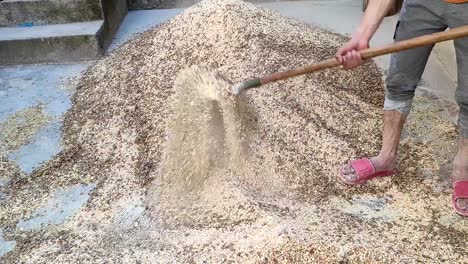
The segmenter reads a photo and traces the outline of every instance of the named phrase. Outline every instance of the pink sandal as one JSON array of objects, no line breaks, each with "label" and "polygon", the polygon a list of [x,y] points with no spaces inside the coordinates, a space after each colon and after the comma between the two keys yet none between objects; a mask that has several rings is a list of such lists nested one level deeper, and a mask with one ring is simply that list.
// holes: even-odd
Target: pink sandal
[{"label": "pink sandal", "polygon": [[357,185],[362,184],[370,180],[375,178],[382,177],[391,176],[395,174],[395,171],[388,171],[376,172],[375,168],[371,162],[368,158],[361,158],[363,159],[355,160],[351,161],[350,164],[355,171],[358,177],[356,180],[351,181],[347,180],[343,172],[343,169],[345,165],[341,166],[339,173],[339,178],[345,183],[349,185]]},{"label": "pink sandal", "polygon": [[458,180],[454,182],[453,183],[452,206],[456,213],[462,216],[468,216],[468,210],[461,210],[461,209],[457,207],[456,203],[457,199],[468,199],[468,180]]}]

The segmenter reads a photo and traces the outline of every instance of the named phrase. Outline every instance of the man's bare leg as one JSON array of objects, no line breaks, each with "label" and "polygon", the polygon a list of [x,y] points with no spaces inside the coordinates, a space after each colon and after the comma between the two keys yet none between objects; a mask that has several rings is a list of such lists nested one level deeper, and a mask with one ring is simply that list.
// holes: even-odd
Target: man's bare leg
[{"label": "man's bare leg", "polygon": [[[379,154],[377,156],[370,158],[371,161],[375,168],[376,172],[385,171],[390,171],[395,169],[396,164],[397,152],[403,126],[406,120],[406,116],[400,112],[396,110],[385,110],[384,113],[384,121],[383,138],[382,147]],[[342,172],[344,177],[349,181],[354,181],[358,179],[358,176],[355,171],[349,163],[343,167]]]},{"label": "man's bare leg", "polygon": [[[460,137],[459,143],[459,147],[458,152],[454,160],[453,172],[452,176],[454,181],[461,180],[468,180],[468,138]],[[462,210],[468,211],[468,199],[457,199],[456,203],[458,208]]]}]

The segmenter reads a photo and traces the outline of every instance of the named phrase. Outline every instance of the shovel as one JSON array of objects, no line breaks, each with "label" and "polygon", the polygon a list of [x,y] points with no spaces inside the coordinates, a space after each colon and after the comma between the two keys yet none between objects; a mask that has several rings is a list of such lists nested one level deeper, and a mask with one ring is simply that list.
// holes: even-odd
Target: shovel
[{"label": "shovel", "polygon": [[[389,54],[441,42],[466,37],[468,37],[468,25],[448,30],[443,32],[435,33],[398,42],[377,48],[371,48],[360,51],[361,55],[363,59],[368,59],[383,55]],[[334,58],[313,64],[295,68],[280,72],[273,73],[259,78],[255,78],[232,86],[232,94],[237,95],[246,90],[273,82],[321,70],[340,66],[340,63]]]}]

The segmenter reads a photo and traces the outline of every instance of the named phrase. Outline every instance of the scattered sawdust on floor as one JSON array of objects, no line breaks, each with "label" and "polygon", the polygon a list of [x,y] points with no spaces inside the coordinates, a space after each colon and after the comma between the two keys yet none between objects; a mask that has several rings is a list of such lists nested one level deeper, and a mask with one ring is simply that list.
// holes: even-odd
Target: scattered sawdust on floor
[{"label": "scattered sawdust on floor", "polygon": [[61,84],[59,88],[61,89],[72,93],[76,91],[77,88],[80,83],[80,74],[84,73],[83,72],[81,73],[75,77],[70,77],[65,79]]},{"label": "scattered sawdust on floor", "polygon": [[18,165],[14,162],[8,159],[5,154],[0,154],[0,180],[7,180],[15,178],[19,178],[24,177],[24,174]]},{"label": "scattered sawdust on floor", "polygon": [[[3,258],[5,262],[51,263],[116,262],[169,263],[210,263],[227,262],[254,263],[393,262],[466,262],[467,223],[450,211],[450,187],[440,177],[439,154],[434,149],[434,141],[424,142],[418,122],[432,123],[433,114],[411,125],[402,144],[397,176],[354,188],[344,186],[336,178],[337,166],[347,159],[375,154],[380,144],[383,86],[381,72],[372,61],[353,71],[329,70],[276,83],[247,92],[242,99],[252,126],[242,133],[245,146],[246,166],[235,170],[227,162],[212,168],[196,193],[166,192],[161,167],[167,140],[168,117],[174,109],[168,105],[174,92],[174,79],[181,70],[192,65],[206,65],[216,69],[234,83],[282,69],[307,64],[331,57],[346,38],[237,0],[210,0],[188,9],[167,23],[143,33],[88,69],[77,87],[72,109],[66,114],[63,137],[64,149],[61,154],[25,179],[12,181],[6,201],[0,204],[0,225],[5,227],[4,238],[17,241],[17,247]],[[33,210],[45,202],[56,187],[95,182],[96,187],[86,205],[71,219],[59,226],[28,232],[15,230],[18,219],[27,219]],[[449,141],[442,118],[440,124],[426,132]],[[143,212],[125,222],[121,217],[128,214],[128,208],[142,208]],[[355,209],[363,207],[370,213],[365,216]],[[383,218],[376,210],[388,212]]]},{"label": "scattered sawdust on floor", "polygon": [[456,147],[458,139],[458,135],[457,126],[446,121],[452,119],[446,108],[434,95],[428,94],[416,98],[412,112],[406,125],[406,131],[408,131],[413,139],[416,139],[422,143],[419,144],[427,145],[427,149],[432,155],[424,155],[428,158],[431,157],[429,162],[434,165],[438,164],[440,170],[446,170],[451,169],[452,161],[456,154]]},{"label": "scattered sawdust on floor", "polygon": [[21,179],[25,176],[18,165],[13,161],[8,159],[8,154],[29,143],[33,137],[39,130],[45,126],[50,119],[50,117],[44,113],[42,105],[38,105],[38,106],[27,108],[17,112],[10,116],[4,121],[0,123],[0,179],[7,180],[15,179],[17,180]]},{"label": "scattered sawdust on floor", "polygon": [[50,117],[45,114],[41,105],[38,106],[27,108],[17,112],[8,117],[4,122],[0,122],[0,150],[4,153],[8,153],[16,150],[30,141],[35,133],[40,129],[45,126],[50,119]]}]

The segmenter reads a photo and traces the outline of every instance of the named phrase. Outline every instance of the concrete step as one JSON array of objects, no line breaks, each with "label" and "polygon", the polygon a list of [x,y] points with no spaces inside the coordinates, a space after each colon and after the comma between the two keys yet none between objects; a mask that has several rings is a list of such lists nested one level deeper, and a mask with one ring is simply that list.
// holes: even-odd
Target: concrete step
[{"label": "concrete step", "polygon": [[0,2],[0,27],[23,25],[35,25],[58,24],[90,21],[102,19],[102,14],[100,1],[92,0],[4,0]]},{"label": "concrete step", "polygon": [[56,25],[36,26],[25,28],[18,28],[6,27],[0,28],[0,64],[47,63],[82,61],[94,59],[103,54],[104,48],[104,38],[105,24],[104,20],[97,20],[95,21],[81,22]]}]

